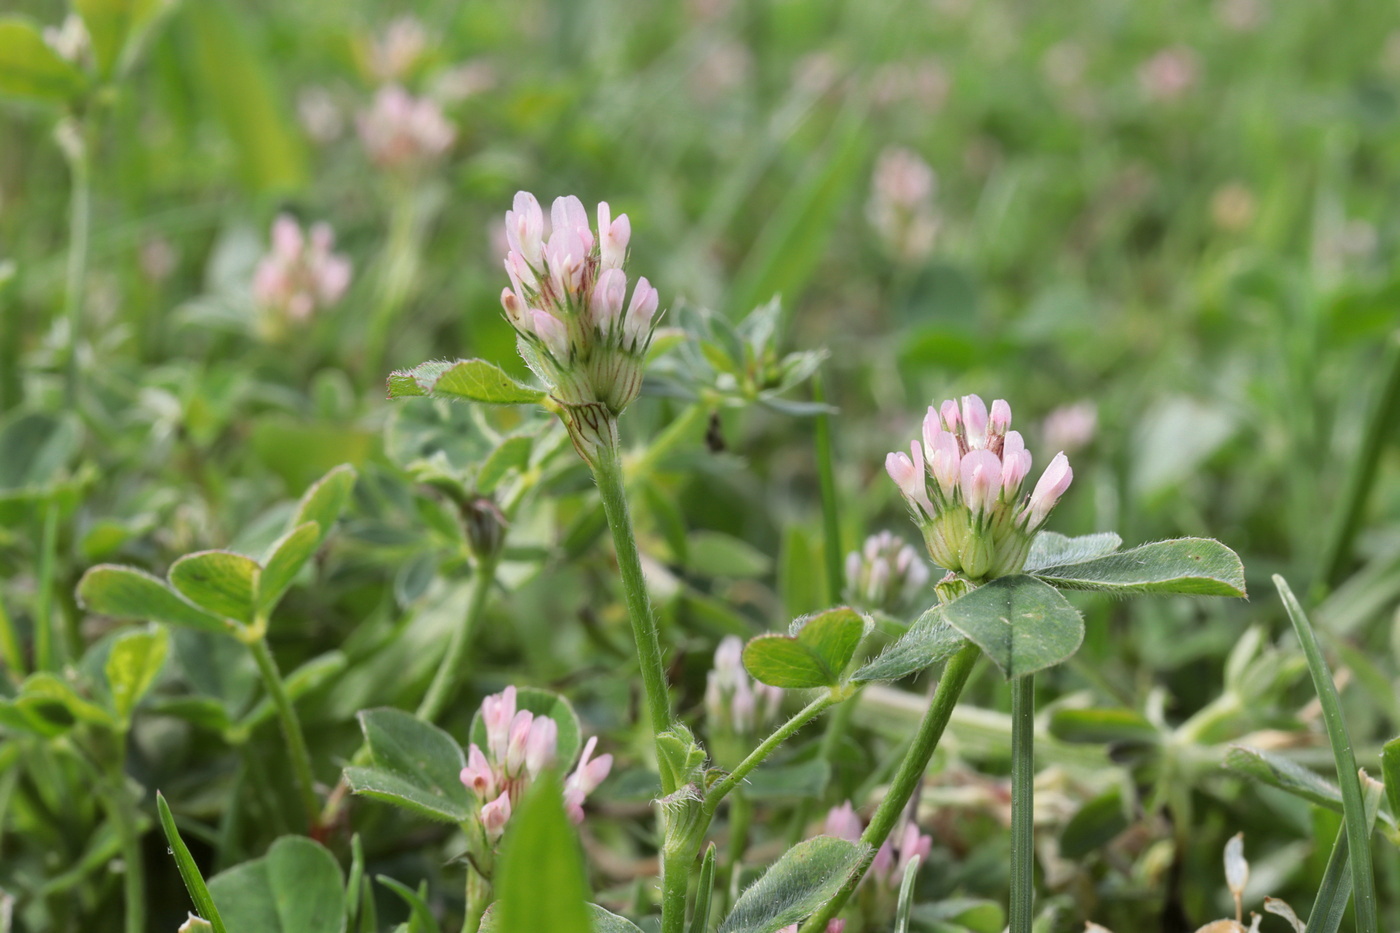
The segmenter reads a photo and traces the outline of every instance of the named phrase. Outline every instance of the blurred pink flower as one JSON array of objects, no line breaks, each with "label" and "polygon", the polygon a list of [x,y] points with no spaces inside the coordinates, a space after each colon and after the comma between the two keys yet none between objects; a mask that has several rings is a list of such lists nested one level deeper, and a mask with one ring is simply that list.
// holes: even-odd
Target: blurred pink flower
[{"label": "blurred pink flower", "polygon": [[1194,88],[1199,79],[1199,58],[1194,50],[1185,46],[1174,46],[1160,50],[1138,68],[1138,82],[1148,96],[1156,100],[1166,102],[1178,99]]},{"label": "blurred pink flower", "polygon": [[392,169],[426,164],[442,156],[456,140],[456,129],[445,117],[437,103],[427,98],[416,98],[396,84],[379,89],[369,108],[357,116],[357,130],[371,160],[380,167]]},{"label": "blurred pink flower", "polygon": [[870,199],[867,205],[867,217],[889,252],[902,262],[916,262],[927,258],[932,252],[940,223],[935,211],[933,196],[936,189],[936,175],[928,163],[910,149],[891,146],[880,153],[873,173]]},{"label": "blurred pink flower", "polygon": [[299,121],[305,131],[314,141],[323,144],[336,140],[343,134],[345,127],[345,116],[330,91],[322,87],[308,87],[301,90],[297,97],[296,108]]},{"label": "blurred pink flower", "polygon": [[366,54],[368,71],[378,81],[387,83],[400,81],[409,75],[428,48],[429,40],[428,33],[421,21],[411,16],[401,16],[391,21],[378,36],[370,40]]},{"label": "blurred pink flower", "polygon": [[1041,432],[1046,449],[1059,450],[1072,453],[1089,445],[1095,437],[1098,421],[1097,405],[1093,402],[1085,400],[1056,408],[1047,415],[1042,425]]},{"label": "blurred pink flower", "polygon": [[316,223],[307,235],[290,215],[278,215],[272,227],[270,249],[256,266],[252,286],[253,296],[260,308],[274,316],[278,325],[288,320],[297,321],[309,318],[315,310],[333,305],[343,296],[351,280],[352,268],[350,260],[342,254],[333,253],[334,233],[328,224]]}]

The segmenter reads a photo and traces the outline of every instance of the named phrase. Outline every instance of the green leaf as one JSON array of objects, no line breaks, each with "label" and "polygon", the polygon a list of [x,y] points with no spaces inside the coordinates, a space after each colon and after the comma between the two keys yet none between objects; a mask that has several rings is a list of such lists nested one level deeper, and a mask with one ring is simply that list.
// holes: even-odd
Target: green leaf
[{"label": "green leaf", "polygon": [[636,924],[597,905],[592,903],[585,905],[589,917],[592,933],[643,933]]},{"label": "green leaf", "polygon": [[228,635],[232,629],[226,622],[188,603],[157,578],[138,569],[116,565],[99,565],[88,570],[78,584],[77,595],[81,604],[89,611],[117,618],[160,622]]},{"label": "green leaf", "polygon": [[466,762],[460,747],[446,732],[401,710],[381,708],[360,712],[359,717],[364,735],[370,749],[373,768],[346,768],[345,777],[354,792],[396,804],[435,820],[458,822],[468,819],[476,809],[475,802],[459,776]]},{"label": "green leaf", "polygon": [[1082,805],[1066,824],[1060,836],[1060,850],[1067,859],[1080,860],[1092,853],[1100,851],[1129,826],[1129,822],[1120,790],[1115,787]]},{"label": "green leaf", "polygon": [[247,624],[251,622],[254,614],[254,600],[261,569],[256,561],[243,555],[224,550],[210,550],[187,555],[176,561],[169,570],[169,581],[172,587],[191,602],[217,616]]},{"label": "green leaf", "polygon": [[1041,531],[1033,539],[1026,561],[1023,572],[1030,573],[1041,568],[1079,563],[1107,555],[1116,551],[1122,546],[1122,539],[1114,532],[1105,532],[1086,535],[1071,538],[1051,531]]},{"label": "green leaf", "polygon": [[856,611],[848,607],[837,607],[794,622],[795,635],[765,634],[752,639],[744,649],[743,662],[749,673],[762,683],[783,688],[809,688],[837,685],[866,631],[866,620]]},{"label": "green leaf", "polygon": [[214,877],[209,883],[209,889],[230,933],[345,933],[343,876],[338,862],[324,846],[308,838],[297,836],[285,836],[275,840],[265,857],[241,864]]},{"label": "green leaf", "polygon": [[1395,738],[1385,743],[1382,749],[1381,763],[1384,786],[1391,813],[1395,819],[1400,820],[1400,738]]},{"label": "green leaf", "polygon": [[1332,749],[1342,803],[1351,870],[1357,930],[1361,933],[1376,933],[1379,927],[1372,853],[1370,847],[1370,825],[1353,746],[1342,711],[1336,685],[1323,657],[1309,620],[1283,577],[1275,574],[1272,579],[1289,616],[1304,653],[1323,714],[1323,720]]},{"label": "green leaf", "polygon": [[177,22],[184,30],[189,61],[193,61],[208,109],[219,119],[238,152],[243,181],[256,190],[291,190],[305,184],[307,156],[305,145],[278,94],[279,84],[264,56],[254,47],[238,9],[224,0],[202,0],[183,5]]},{"label": "green leaf", "polygon": [[291,525],[294,529],[308,522],[315,522],[319,527],[318,546],[331,531],[344,509],[354,488],[358,473],[350,464],[342,464],[335,467],[318,480],[303,494]]},{"label": "green leaf", "polygon": [[225,925],[199,869],[188,848],[182,840],[170,809],[163,795],[157,790],[157,803],[160,821],[180,874],[190,895],[198,914],[212,926],[214,933],[228,933]]},{"label": "green leaf", "polygon": [[775,765],[766,762],[750,773],[744,785],[745,796],[752,801],[789,800],[793,798],[817,798],[823,794],[831,776],[831,764],[818,756],[793,764]]},{"label": "green leaf", "polygon": [[49,102],[63,103],[74,98],[84,87],[85,79],[82,73],[56,53],[44,40],[38,28],[28,20],[15,16],[0,17],[0,93]]},{"label": "green leaf", "polygon": [[1237,554],[1216,540],[1199,538],[1185,538],[1158,542],[1084,561],[1058,564],[1035,569],[1034,576],[1059,588],[1124,593],[1211,595],[1242,597],[1246,595],[1243,568]]},{"label": "green leaf", "polygon": [[1058,709],[1052,713],[1049,723],[1049,733],[1056,738],[1068,742],[1100,745],[1122,743],[1156,743],[1160,738],[1158,730],[1141,714],[1134,710],[1125,708],[1107,709]]},{"label": "green leaf", "polygon": [[153,626],[142,630],[129,631],[122,634],[112,643],[105,667],[105,671],[115,710],[122,722],[128,722],[132,711],[150,687],[165,661],[169,643],[168,631],[164,627]]},{"label": "green leaf", "polygon": [[531,404],[543,402],[545,392],[517,382],[494,364],[478,359],[465,359],[454,362],[432,361],[423,363],[411,370],[394,372],[388,379],[389,398],[430,396],[439,398],[462,399],[491,404]]},{"label": "green leaf", "polygon": [[81,722],[109,728],[116,727],[118,723],[106,709],[81,697],[68,682],[49,672],[36,672],[28,677],[21,685],[17,696],[10,700],[0,700],[0,723],[7,727],[48,737],[65,734]]},{"label": "green leaf", "polygon": [[1342,798],[1338,788],[1311,770],[1286,758],[1266,751],[1244,746],[1232,746],[1227,752],[1222,765],[1230,770],[1337,812],[1342,813]]},{"label": "green leaf", "polygon": [[0,428],[0,500],[39,495],[55,486],[63,477],[64,471],[78,452],[82,435],[77,421],[73,417],[37,412],[15,415]]},{"label": "green leaf", "polygon": [[89,34],[99,72],[104,77],[110,75],[124,48],[135,24],[158,5],[147,0],[73,0],[73,6],[81,16]]},{"label": "green leaf", "polygon": [[708,933],[710,911],[712,907],[716,860],[716,845],[712,842],[707,846],[702,862],[695,898],[695,905],[688,933]]},{"label": "green leaf", "polygon": [[819,836],[792,847],[739,897],[732,910],[719,927],[718,933],[773,933],[785,926],[799,922],[831,900],[860,865],[868,850],[867,846],[828,836]]},{"label": "green leaf", "polygon": [[316,551],[322,536],[320,522],[310,521],[298,525],[275,542],[270,549],[264,565],[258,577],[255,598],[256,611],[263,614],[269,614],[290,586],[301,569]]},{"label": "green leaf", "polygon": [[550,770],[534,783],[511,818],[510,827],[503,841],[495,888],[499,899],[498,930],[502,933],[589,933],[593,928],[586,905],[590,899],[575,830],[564,811],[561,784],[557,774]]},{"label": "green leaf", "polygon": [[513,436],[507,438],[491,452],[478,471],[476,485],[479,492],[483,494],[490,494],[500,481],[512,469],[522,471],[526,468],[533,445],[533,438],[526,436]]},{"label": "green leaf", "polygon": [[[562,696],[549,691],[529,687],[516,689],[516,710],[528,712],[553,719],[558,729],[556,762],[560,768],[568,768],[572,765],[582,746],[582,735],[579,719],[570,702]],[[479,708],[471,721],[468,733],[470,742],[485,750],[488,745],[486,727]]]},{"label": "green leaf", "polygon": [[941,607],[933,607],[921,615],[898,640],[892,644],[878,657],[857,670],[851,677],[852,682],[892,681],[926,669],[951,657],[965,642],[964,636],[945,621]]},{"label": "green leaf", "polygon": [[427,893],[426,882],[422,883],[418,892],[388,876],[380,875],[375,877],[380,884],[394,892],[410,907],[411,923],[401,925],[398,929],[405,929],[411,933],[440,933],[440,927],[426,900]]},{"label": "green leaf", "polygon": [[1073,655],[1083,641],[1084,625],[1079,612],[1054,588],[1030,576],[1016,575],[996,579],[943,606],[943,614],[948,623],[981,648],[1010,680],[1054,666]]}]

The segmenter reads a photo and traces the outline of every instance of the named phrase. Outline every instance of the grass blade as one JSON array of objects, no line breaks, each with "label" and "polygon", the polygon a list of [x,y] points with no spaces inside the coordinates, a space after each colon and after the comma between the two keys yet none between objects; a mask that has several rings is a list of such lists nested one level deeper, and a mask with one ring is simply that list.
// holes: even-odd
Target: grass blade
[{"label": "grass blade", "polygon": [[[1324,873],[1306,928],[1306,933],[1338,933],[1343,920],[1352,889],[1348,853],[1347,830],[1345,824],[1339,832]],[[1374,825],[1381,792],[1380,786],[1371,781],[1366,790],[1367,827]]]},{"label": "grass blade", "polygon": [[1280,575],[1274,575],[1273,580],[1301,643],[1321,706],[1325,725],[1336,763],[1338,783],[1342,796],[1352,884],[1356,902],[1356,929],[1361,933],[1377,933],[1378,921],[1369,827],[1355,756],[1342,713],[1336,688],[1310,623],[1287,583]]},{"label": "grass blade", "polygon": [[708,927],[715,877],[716,847],[712,842],[706,850],[702,863],[691,922],[689,928],[689,933],[706,933]]},{"label": "grass blade", "polygon": [[215,933],[227,933],[226,928],[196,863],[180,835],[167,802],[161,793],[157,791],[157,804],[160,820],[181,876],[196,908],[197,914],[210,923]]}]

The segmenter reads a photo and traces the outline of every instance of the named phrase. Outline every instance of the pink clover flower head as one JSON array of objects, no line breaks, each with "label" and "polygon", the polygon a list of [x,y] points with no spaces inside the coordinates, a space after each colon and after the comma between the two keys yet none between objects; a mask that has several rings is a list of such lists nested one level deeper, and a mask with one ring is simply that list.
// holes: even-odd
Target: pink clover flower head
[{"label": "pink clover flower head", "polygon": [[557,197],[546,214],[533,194],[517,192],[511,210],[505,214],[505,234],[508,250],[504,265],[511,284],[502,294],[502,306],[517,335],[522,356],[558,402],[569,408],[600,404],[615,416],[640,394],[645,357],[652,340],[660,294],[645,277],[638,277],[629,294],[625,265],[632,232],[627,215],[615,216],[606,201],[597,205],[595,232],[583,203],[576,196]]},{"label": "pink clover flower head", "polygon": [[[517,708],[518,695],[515,686],[508,686],[502,692],[484,698],[480,712],[481,722],[486,734],[486,749],[474,743],[467,748],[467,763],[460,773],[461,782],[476,798],[480,807],[478,818],[488,840],[493,844],[498,841],[512,811],[531,785],[545,770],[558,764],[558,724],[553,718]],[[582,804],[587,796],[600,785],[610,772],[613,760],[610,754],[594,756],[598,740],[595,736],[588,739],[575,769],[565,780],[563,798],[567,810],[576,822],[583,819]]]},{"label": "pink clover flower head", "polygon": [[398,85],[387,85],[377,92],[369,108],[358,114],[356,124],[361,140],[372,162],[379,167],[391,170],[421,167],[436,161],[452,146],[456,138],[456,128],[447,120],[438,104],[427,98],[416,98]]},{"label": "pink clover flower head", "polygon": [[722,639],[715,652],[713,669],[707,675],[705,705],[708,727],[712,735],[752,736],[767,729],[778,717],[783,696],[782,689],[756,682],[750,678],[742,663],[743,642],[739,637],[731,635]]},{"label": "pink clover flower head", "polygon": [[428,32],[421,21],[411,16],[400,16],[389,22],[380,35],[370,41],[366,52],[367,66],[371,76],[380,82],[396,82],[402,80],[410,74],[428,49],[429,43]]},{"label": "pink clover flower head", "polygon": [[[910,454],[890,453],[885,465],[922,532],[930,556],[938,566],[976,581],[1019,572],[1029,551],[1031,538],[1044,524],[1073,479],[1065,454],[1056,456],[1029,496],[1022,495],[1033,461],[1020,432],[1011,429],[1012,411],[1006,400],[996,399],[989,408],[976,394],[929,407],[921,426],[921,439],[911,444]],[[893,564],[889,571],[877,571],[863,579],[869,582],[892,580]],[[859,563],[848,562],[855,574]]]},{"label": "pink clover flower head", "polygon": [[867,608],[894,612],[913,600],[928,582],[930,572],[926,563],[913,547],[889,531],[883,531],[867,538],[860,550],[851,552],[847,557],[845,567],[846,597],[854,604]]},{"label": "pink clover flower head", "polygon": [[317,309],[329,307],[338,302],[347,290],[352,277],[352,264],[346,256],[334,252],[334,234],[331,227],[324,223],[313,224],[308,233],[290,215],[282,214],[275,219],[271,229],[269,250],[255,266],[252,285],[253,297],[263,317],[262,326],[267,336],[279,336],[288,323],[307,320]]}]

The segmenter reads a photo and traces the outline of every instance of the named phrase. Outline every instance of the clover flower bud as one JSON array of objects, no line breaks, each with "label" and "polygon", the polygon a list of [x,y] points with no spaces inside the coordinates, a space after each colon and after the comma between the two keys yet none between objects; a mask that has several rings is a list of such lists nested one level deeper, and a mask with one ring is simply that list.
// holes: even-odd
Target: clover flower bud
[{"label": "clover flower bud", "polygon": [[887,530],[868,537],[862,549],[848,555],[846,563],[846,595],[852,603],[867,608],[895,612],[911,601],[927,582],[930,574],[926,565],[911,546]]},{"label": "clover flower bud", "polygon": [[480,812],[480,820],[488,840],[494,843],[499,840],[503,833],[505,826],[511,815],[512,809],[510,795],[503,791],[496,799],[484,805]]},{"label": "clover flower bud", "polygon": [[987,437],[988,413],[985,404],[979,396],[973,395],[963,396],[962,403],[962,416],[964,427],[963,434],[969,449],[986,448]]},{"label": "clover flower bud", "polygon": [[514,686],[507,686],[501,694],[488,696],[483,701],[481,709],[482,719],[486,729],[488,749],[491,759],[503,761],[506,756],[512,722],[516,711],[516,690]]},{"label": "clover flower bud", "polygon": [[1034,531],[1041,527],[1072,481],[1073,472],[1064,453],[1060,452],[1052,460],[1037,483],[1021,515],[1021,519],[1027,530]]},{"label": "clover flower bud", "polygon": [[[922,532],[930,558],[941,567],[976,581],[1018,572],[1023,565],[1034,533],[1041,527],[1073,477],[1063,453],[1055,458],[1031,495],[1022,500],[1022,489],[1033,462],[1020,433],[1010,429],[1013,414],[1006,400],[995,400],[990,411],[979,396],[970,395],[929,408],[921,425],[921,440],[911,444],[910,454],[892,453],[886,457],[886,469],[908,504]],[[884,580],[883,571],[866,578]]]},{"label": "clover flower bud", "polygon": [[600,202],[597,210],[600,247],[600,265],[604,270],[620,269],[624,263],[631,233],[630,220],[625,214],[618,217],[616,221],[612,221],[610,207],[606,202]]},{"label": "clover flower bud", "polygon": [[532,193],[521,191],[514,196],[513,209],[505,214],[505,231],[510,250],[520,257],[523,265],[538,266],[542,263],[544,228],[544,217],[539,203]]},{"label": "clover flower bud", "polygon": [[984,449],[973,449],[961,458],[959,487],[964,501],[975,517],[980,519],[989,513],[999,497],[1003,464],[994,452]]},{"label": "clover flower bud", "polygon": [[626,215],[613,216],[608,203],[598,204],[596,235],[581,201],[572,195],[554,200],[547,218],[536,199],[527,192],[519,192],[504,220],[508,252],[505,263],[512,287],[502,292],[502,305],[517,334],[521,355],[561,406],[576,447],[586,456],[611,436],[607,431],[584,432],[584,424],[593,427],[600,419],[589,410],[598,405],[605,418],[619,414],[640,393],[643,367],[652,336],[660,295],[643,276],[638,278],[627,303],[627,277],[623,270],[632,228]]},{"label": "clover flower bud", "polygon": [[855,811],[850,801],[845,801],[841,806],[830,808],[825,823],[824,830],[825,834],[852,842],[859,842],[864,829],[863,821]]},{"label": "clover flower bud", "polygon": [[596,736],[590,738],[585,746],[575,770],[565,781],[563,797],[566,809],[574,823],[582,822],[583,816],[582,804],[587,795],[593,792],[606,778],[612,769],[613,755],[605,754],[596,758],[592,758],[597,742]]},{"label": "clover flower bud", "polygon": [[531,778],[536,778],[546,768],[553,765],[557,752],[558,726],[552,718],[541,716],[535,718],[526,742],[525,759],[525,770]]},{"label": "clover flower bud", "polygon": [[994,401],[990,411],[989,420],[989,436],[1000,436],[1004,437],[1009,429],[1011,421],[1011,411],[1008,403],[1004,400],[999,399]]}]

